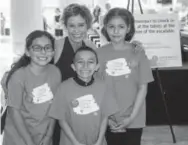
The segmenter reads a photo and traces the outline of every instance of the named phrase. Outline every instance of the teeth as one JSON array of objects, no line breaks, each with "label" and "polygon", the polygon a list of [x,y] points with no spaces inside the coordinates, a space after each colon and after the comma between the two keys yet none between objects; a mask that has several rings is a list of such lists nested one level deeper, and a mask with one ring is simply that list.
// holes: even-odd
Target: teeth
[{"label": "teeth", "polygon": [[45,57],[38,57],[39,60],[47,60],[47,58]]},{"label": "teeth", "polygon": [[81,35],[74,35],[74,37],[81,37]]}]

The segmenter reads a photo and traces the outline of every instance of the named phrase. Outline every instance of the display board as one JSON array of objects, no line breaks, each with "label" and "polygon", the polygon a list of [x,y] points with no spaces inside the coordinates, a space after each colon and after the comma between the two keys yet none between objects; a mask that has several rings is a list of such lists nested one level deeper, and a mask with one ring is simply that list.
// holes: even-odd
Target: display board
[{"label": "display board", "polygon": [[180,43],[180,31],[179,26],[178,15],[174,14],[142,14],[138,15],[134,15],[135,19],[135,26],[136,32],[133,40],[137,40],[143,43],[144,49],[145,47],[146,54],[150,62],[152,68],[175,67],[182,66],[181,48]]}]

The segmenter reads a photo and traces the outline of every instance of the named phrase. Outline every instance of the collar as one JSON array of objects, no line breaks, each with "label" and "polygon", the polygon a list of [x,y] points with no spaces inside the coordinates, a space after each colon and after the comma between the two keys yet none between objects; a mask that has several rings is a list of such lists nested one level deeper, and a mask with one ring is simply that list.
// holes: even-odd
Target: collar
[{"label": "collar", "polygon": [[85,86],[84,87],[92,85],[94,82],[94,78],[92,76],[92,78],[89,82],[85,82],[79,78],[78,77],[77,75],[73,78],[75,82],[81,86]]}]

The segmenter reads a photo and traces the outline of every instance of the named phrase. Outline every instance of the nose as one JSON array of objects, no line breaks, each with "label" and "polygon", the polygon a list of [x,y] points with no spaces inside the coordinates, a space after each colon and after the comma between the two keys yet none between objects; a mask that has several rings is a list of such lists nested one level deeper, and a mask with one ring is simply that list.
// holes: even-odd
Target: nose
[{"label": "nose", "polygon": [[85,62],[84,61],[83,68],[88,68],[88,64],[89,63]]},{"label": "nose", "polygon": [[118,33],[119,32],[119,28],[115,27],[114,29],[114,33]]},{"label": "nose", "polygon": [[74,27],[74,32],[77,33],[80,31],[79,28],[80,27]]},{"label": "nose", "polygon": [[47,51],[43,48],[41,51],[41,53],[45,54],[46,52]]}]

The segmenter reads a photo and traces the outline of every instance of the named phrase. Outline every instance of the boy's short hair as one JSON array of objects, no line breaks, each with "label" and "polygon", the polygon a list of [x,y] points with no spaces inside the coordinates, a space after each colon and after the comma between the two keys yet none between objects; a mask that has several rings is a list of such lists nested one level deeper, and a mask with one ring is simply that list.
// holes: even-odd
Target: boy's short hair
[{"label": "boy's short hair", "polygon": [[96,58],[96,62],[98,65],[98,56],[96,52],[93,48],[87,46],[83,46],[79,48],[75,51],[73,59],[73,63],[76,55],[76,54],[82,51],[89,51],[93,53],[94,53],[94,54]]}]

